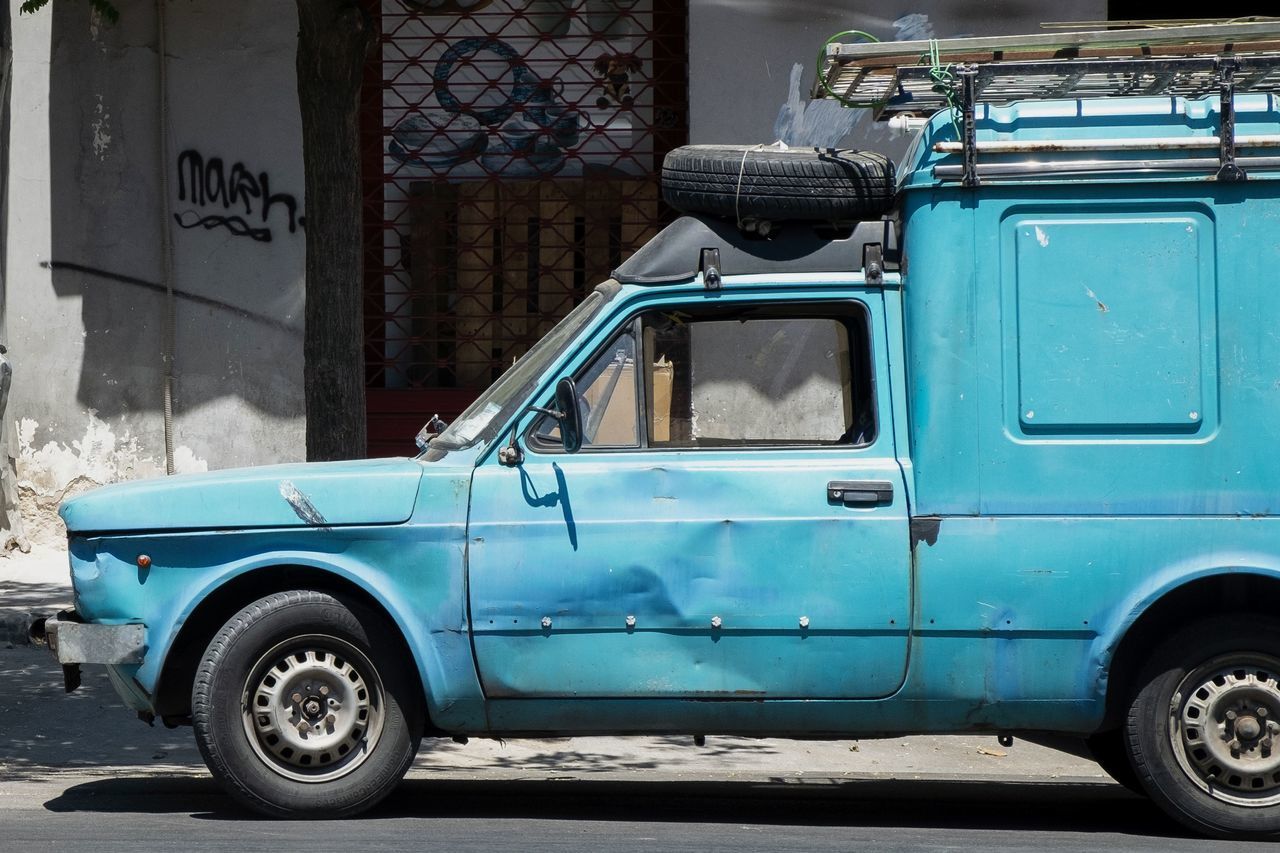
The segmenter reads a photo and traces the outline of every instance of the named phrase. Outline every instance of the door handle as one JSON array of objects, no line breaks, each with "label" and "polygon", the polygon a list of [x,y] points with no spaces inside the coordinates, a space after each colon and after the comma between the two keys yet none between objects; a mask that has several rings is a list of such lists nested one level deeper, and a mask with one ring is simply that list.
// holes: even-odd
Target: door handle
[{"label": "door handle", "polygon": [[891,481],[858,480],[854,481],[832,481],[827,484],[827,500],[847,505],[891,503],[893,498],[893,485]]}]

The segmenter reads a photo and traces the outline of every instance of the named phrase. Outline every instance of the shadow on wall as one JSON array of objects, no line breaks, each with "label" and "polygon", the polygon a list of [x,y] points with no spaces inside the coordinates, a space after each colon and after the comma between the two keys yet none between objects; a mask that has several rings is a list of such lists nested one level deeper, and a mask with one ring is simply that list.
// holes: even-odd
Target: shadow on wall
[{"label": "shadow on wall", "polygon": [[[49,269],[57,298],[80,297],[83,326],[83,359],[78,366],[77,409],[94,411],[103,419],[162,410],[167,303],[164,284],[162,187],[156,164],[166,159],[174,246],[175,379],[174,410],[179,417],[214,399],[233,396],[257,411],[275,417],[302,417],[302,246],[304,222],[299,187],[273,186],[268,171],[242,164],[271,143],[272,128],[231,129],[221,138],[255,146],[247,151],[200,151],[184,145],[186,117],[193,115],[192,89],[220,87],[221,96],[210,95],[204,120],[237,98],[233,63],[249,61],[234,55],[227,59],[229,79],[221,79],[212,46],[194,59],[173,46],[182,28],[192,29],[186,4],[171,4],[169,64],[172,138],[167,159],[160,152],[155,9],[142,4],[128,6],[115,26],[100,20],[85,3],[52,3],[42,14],[53,14],[50,77],[51,257],[39,261]],[[57,367],[70,358],[65,336],[78,329],[48,317],[47,353],[29,353],[28,363]],[[216,442],[218,425],[196,425],[185,430]],[[280,145],[284,156],[301,157],[290,146]],[[295,99],[290,85],[281,98]]]}]

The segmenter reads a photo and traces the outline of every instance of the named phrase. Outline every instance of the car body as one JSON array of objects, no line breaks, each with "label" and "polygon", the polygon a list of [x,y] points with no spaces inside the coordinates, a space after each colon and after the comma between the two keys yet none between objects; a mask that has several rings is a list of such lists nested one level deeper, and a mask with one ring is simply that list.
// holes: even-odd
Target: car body
[{"label": "car body", "polygon": [[[319,591],[375,617],[402,655],[429,734],[717,733],[811,738],[970,731],[1064,736],[1117,751],[1138,702],[1194,627],[1272,637],[1280,585],[1279,456],[1272,447],[1280,399],[1280,341],[1268,318],[1279,316],[1280,184],[1272,173],[1225,185],[1194,174],[1103,173],[989,182],[976,191],[934,178],[951,119],[940,113],[923,130],[902,168],[896,217],[861,224],[838,239],[792,224],[768,241],[744,237],[730,224],[685,216],[633,257],[416,458],[253,468],[110,486],[66,502],[76,613],[52,624],[64,647],[89,627],[132,626],[132,647],[104,652],[120,695],[140,714],[187,722],[220,630],[254,601],[296,590]],[[979,139],[1191,135],[1214,119],[1215,102],[1165,98],[984,107]],[[1264,714],[1280,697],[1265,642],[1235,695],[1255,725],[1240,772],[1220,803],[1273,816],[1280,782]],[[1280,134],[1280,112],[1268,96],[1239,96],[1236,121],[1251,134]],[[1187,665],[1206,685],[1238,665],[1227,640],[1222,655]],[[1185,773],[1212,796],[1213,757]],[[555,393],[570,378],[580,410],[568,411]],[[567,453],[561,437],[582,429],[582,448]]]}]

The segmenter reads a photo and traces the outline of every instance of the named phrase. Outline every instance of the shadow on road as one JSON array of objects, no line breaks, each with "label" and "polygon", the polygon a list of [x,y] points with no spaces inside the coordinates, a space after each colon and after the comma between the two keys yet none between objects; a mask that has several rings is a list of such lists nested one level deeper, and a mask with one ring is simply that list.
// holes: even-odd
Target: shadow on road
[{"label": "shadow on road", "polygon": [[[559,779],[493,781],[437,780],[411,779],[362,820],[457,819],[484,821],[512,819],[714,823],[825,826],[943,828],[1099,833],[1175,837],[1178,829],[1151,804],[1111,784],[883,780],[815,781],[630,781]],[[74,786],[44,805],[49,811],[154,814],[187,814],[206,820],[254,821],[257,817],[234,804],[210,778],[103,779]]]},{"label": "shadow on road", "polygon": [[71,603],[70,591],[64,584],[48,583],[24,583],[0,580],[0,648],[8,649],[29,644],[28,633],[35,617],[49,615],[58,610],[69,607]]},{"label": "shadow on road", "polygon": [[37,612],[41,615],[46,615],[58,609],[70,606],[72,596],[69,588],[63,583],[0,582],[0,608]]},{"label": "shadow on road", "polygon": [[83,688],[71,694],[64,693],[61,669],[46,649],[20,648],[0,652],[0,768],[0,779],[6,782],[39,781],[68,769],[92,772],[94,768],[106,766],[133,766],[150,771],[160,764],[179,765],[197,768],[202,766],[189,730],[166,730],[161,726],[149,727],[139,722],[133,712],[124,708],[109,684],[105,667],[86,667]]}]

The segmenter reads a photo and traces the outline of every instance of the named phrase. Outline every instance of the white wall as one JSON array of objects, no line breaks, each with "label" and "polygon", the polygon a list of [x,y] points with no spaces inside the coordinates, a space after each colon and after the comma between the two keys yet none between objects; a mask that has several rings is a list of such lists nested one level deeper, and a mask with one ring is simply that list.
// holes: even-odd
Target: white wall
[{"label": "white wall", "polygon": [[[225,467],[301,459],[305,451],[302,386],[302,320],[305,240],[301,133],[294,66],[297,25],[293,0],[229,0],[217,3],[170,0],[166,7],[168,99],[159,103],[157,7],[149,3],[119,4],[122,19],[115,26],[98,19],[85,3],[56,2],[34,15],[19,15],[19,0],[11,0],[15,49],[6,310],[14,376],[8,412],[10,422],[22,422],[18,478],[27,480],[26,493],[55,498],[77,477],[98,481],[163,472],[162,353],[165,326],[163,170],[167,170],[172,233],[176,325],[174,438],[179,468]],[[178,160],[185,151],[198,154],[204,197],[179,178]],[[263,174],[275,200],[264,222],[262,215]],[[220,188],[235,176],[235,204],[225,204]],[[161,152],[160,116],[167,117],[169,151]]]}]

